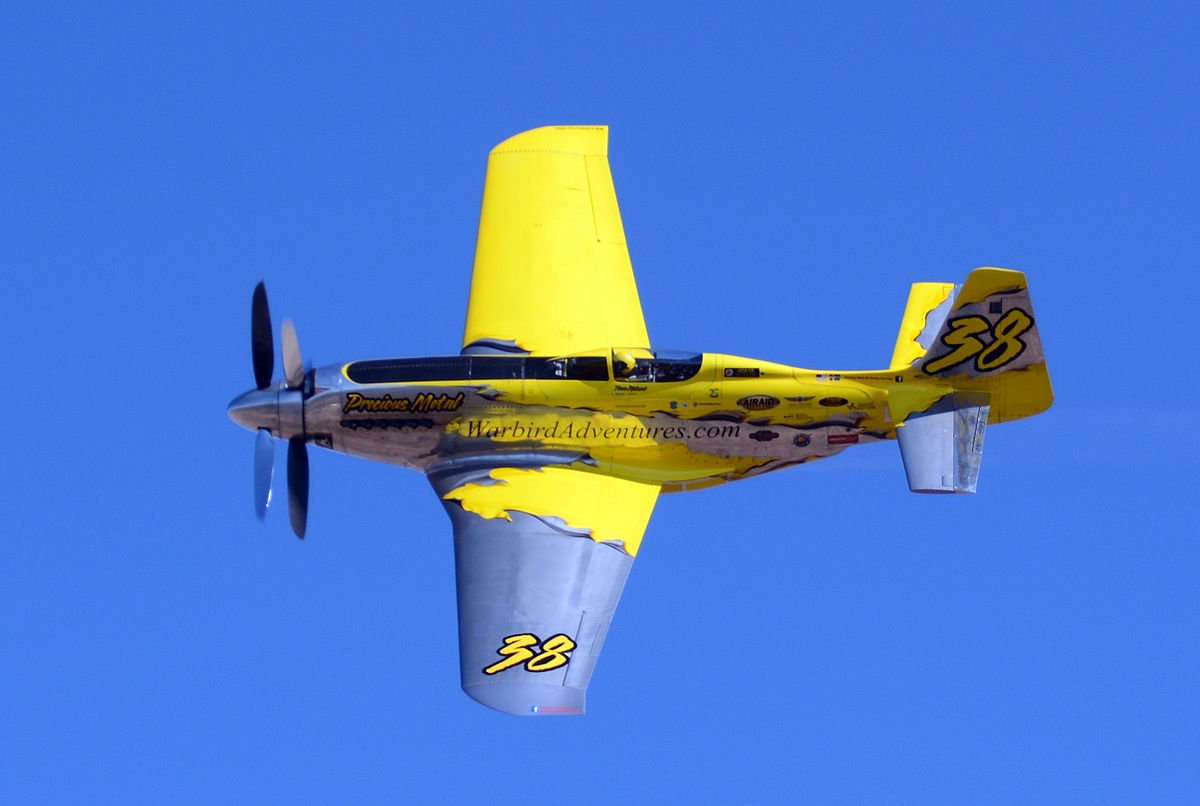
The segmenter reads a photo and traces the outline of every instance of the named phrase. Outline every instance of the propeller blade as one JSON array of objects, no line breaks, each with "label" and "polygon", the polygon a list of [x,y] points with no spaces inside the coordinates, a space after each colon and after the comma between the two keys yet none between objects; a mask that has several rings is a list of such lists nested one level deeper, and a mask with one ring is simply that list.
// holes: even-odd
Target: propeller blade
[{"label": "propeller blade", "polygon": [[258,429],[256,439],[254,461],[254,485],[255,507],[257,516],[260,520],[264,519],[270,503],[274,464],[275,448],[269,429]]},{"label": "propeller blade", "polygon": [[306,444],[303,437],[295,437],[289,440],[287,473],[288,477],[289,515],[292,528],[297,537],[303,539],[305,535],[309,492],[309,469]]},{"label": "propeller blade", "polygon": [[288,389],[299,389],[303,382],[304,368],[294,325],[290,319],[285,319],[281,329],[283,363],[286,385]]},{"label": "propeller blade", "polygon": [[270,386],[274,368],[274,351],[271,320],[264,282],[260,281],[254,291],[252,301],[252,357],[256,386],[260,390]]}]

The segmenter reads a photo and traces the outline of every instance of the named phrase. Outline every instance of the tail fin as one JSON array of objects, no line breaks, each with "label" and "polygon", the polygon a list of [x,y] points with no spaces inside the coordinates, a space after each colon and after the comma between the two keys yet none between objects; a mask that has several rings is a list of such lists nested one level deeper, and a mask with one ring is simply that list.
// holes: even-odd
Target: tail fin
[{"label": "tail fin", "polygon": [[919,282],[912,285],[890,364],[890,369],[905,369],[926,353],[933,343],[935,336],[945,320],[951,306],[955,286],[951,283]]},{"label": "tail fin", "polygon": [[974,270],[959,290],[934,342],[923,356],[912,365],[916,378],[935,378],[949,382],[956,391],[987,394],[992,412],[988,421],[993,424],[1038,414],[1050,407],[1053,398],[1043,350],[1025,276],[1022,272],[993,268]]},{"label": "tail fin", "polygon": [[921,492],[974,492],[986,425],[1031,416],[1047,409],[1054,401],[1025,276],[1021,272],[991,268],[973,270],[950,304],[946,285],[921,283],[913,286],[891,365],[905,389],[898,388],[891,414],[902,424],[897,433],[911,489]]}]

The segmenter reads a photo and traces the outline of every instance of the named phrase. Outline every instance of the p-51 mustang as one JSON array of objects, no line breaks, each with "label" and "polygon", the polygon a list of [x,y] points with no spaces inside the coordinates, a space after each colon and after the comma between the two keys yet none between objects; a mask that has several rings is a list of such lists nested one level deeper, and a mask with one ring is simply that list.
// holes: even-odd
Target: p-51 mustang
[{"label": "p-51 mustang", "polygon": [[273,338],[265,291],[260,283],[252,303],[252,355],[257,387],[229,404],[231,419],[256,433],[255,498],[260,518],[269,504],[275,438],[288,440],[287,474],[292,528],[304,537],[308,494],[307,444],[424,471],[450,517],[454,530],[462,687],[474,700],[503,712],[524,715],[578,714],[622,590],[659,493],[700,489],[831,456],[852,445],[896,438],[911,490],[925,493],[974,493],[986,426],[1037,414],[1052,405],[1052,391],[1024,274],[996,268],[975,269],[959,289],[948,283],[913,283],[889,368],[875,371],[814,371],[732,355],[656,351],[647,336],[608,163],[606,127],[547,127],[519,134],[496,147],[490,155],[462,351],[456,356],[362,360],[306,370],[290,320],[281,328],[284,379],[273,382]]}]

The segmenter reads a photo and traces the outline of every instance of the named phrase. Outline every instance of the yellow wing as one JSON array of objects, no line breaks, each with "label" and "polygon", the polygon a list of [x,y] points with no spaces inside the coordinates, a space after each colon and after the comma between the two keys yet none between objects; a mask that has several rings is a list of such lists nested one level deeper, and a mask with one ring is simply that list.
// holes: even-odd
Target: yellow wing
[{"label": "yellow wing", "polygon": [[521,715],[581,714],[585,711],[586,691],[659,491],[659,486],[620,479],[566,466],[488,467],[472,461],[452,460],[430,470],[429,477],[454,525],[461,678],[464,691],[478,702],[507,713]]},{"label": "yellow wing", "polygon": [[539,468],[520,468],[502,467],[492,470],[485,483],[466,483],[442,495],[443,500],[459,502],[463,509],[486,519],[500,518],[511,520],[510,512],[521,511],[535,516],[558,518],[569,528],[583,532],[597,542],[609,542],[619,546],[629,555],[635,556],[659,493],[658,485],[636,482],[555,465]]},{"label": "yellow wing", "polygon": [[463,345],[464,353],[491,349],[558,355],[611,346],[650,347],[632,270],[607,157],[607,126],[565,126],[539,128],[517,135],[496,146],[489,158]]}]

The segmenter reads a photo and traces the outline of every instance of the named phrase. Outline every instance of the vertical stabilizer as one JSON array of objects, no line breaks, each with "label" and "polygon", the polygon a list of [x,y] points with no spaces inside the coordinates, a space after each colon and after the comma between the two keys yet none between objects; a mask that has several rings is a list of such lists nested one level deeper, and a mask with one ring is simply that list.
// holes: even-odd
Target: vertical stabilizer
[{"label": "vertical stabilizer", "polygon": [[931,378],[960,392],[986,393],[990,402],[989,423],[994,424],[1037,414],[1049,408],[1053,400],[1043,349],[1025,275],[1017,271],[993,268],[973,270],[955,295],[952,307],[942,323],[930,348],[913,366],[917,372],[910,378],[918,383]]},{"label": "vertical stabilizer", "polygon": [[889,368],[896,369],[907,368],[917,359],[926,354],[943,324],[950,309],[953,299],[954,283],[920,282],[912,284]]},{"label": "vertical stabilizer", "polygon": [[889,409],[894,421],[909,484],[913,492],[975,492],[986,426],[1043,412],[1054,401],[1025,274],[1005,269],[983,268],[974,270],[957,291],[948,283],[916,283],[912,287],[890,367],[896,384],[889,392]]}]

